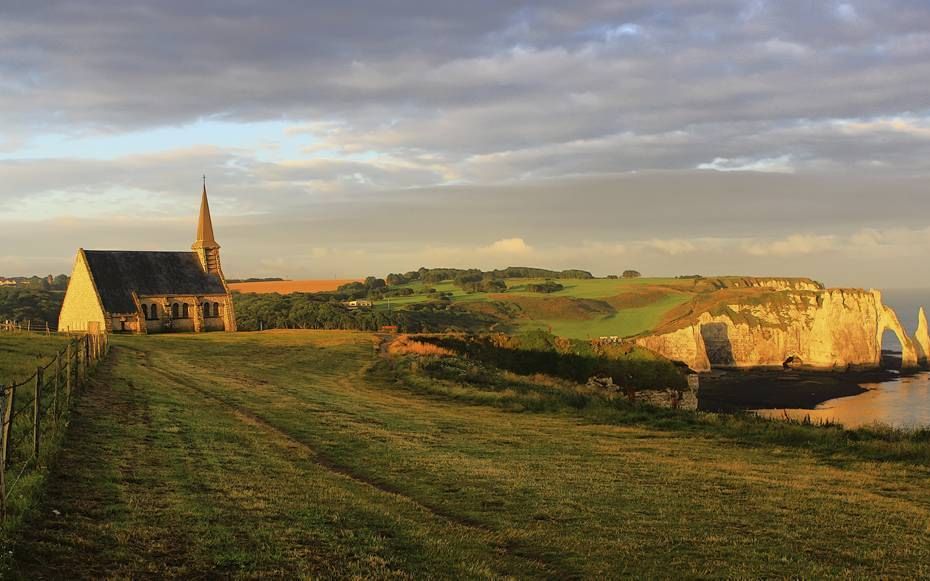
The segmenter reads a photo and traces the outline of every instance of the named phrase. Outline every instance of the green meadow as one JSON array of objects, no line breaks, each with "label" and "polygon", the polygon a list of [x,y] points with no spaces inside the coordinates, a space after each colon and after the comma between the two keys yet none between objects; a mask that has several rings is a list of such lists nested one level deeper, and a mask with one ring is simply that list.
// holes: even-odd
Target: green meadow
[{"label": "green meadow", "polygon": [[111,353],[79,400],[61,450],[48,475],[44,496],[5,541],[9,576],[24,578],[373,577],[377,578],[856,577],[925,577],[930,575],[930,438],[927,433],[856,431],[766,421],[748,417],[654,410],[608,399],[555,380],[487,371],[439,377],[428,374],[430,359],[383,357],[376,336],[355,332],[285,331],[257,333],[115,337]]},{"label": "green meadow", "polygon": [[[508,288],[506,293],[468,293],[449,281],[438,283],[412,283],[400,286],[413,289],[416,294],[377,301],[374,308],[381,310],[398,309],[409,305],[435,300],[424,293],[425,288],[451,294],[451,302],[467,307],[479,303],[497,303],[507,306],[517,305],[517,315],[510,320],[511,331],[546,329],[559,336],[576,339],[589,339],[605,336],[629,337],[655,328],[670,310],[693,299],[693,281],[667,278],[641,278],[637,279],[560,279],[556,281],[565,286],[563,290],[547,294],[526,291],[529,284],[540,283],[545,279],[505,279]],[[630,303],[626,298],[640,297],[643,299]]]},{"label": "green meadow", "polygon": [[7,385],[11,383],[18,382],[32,375],[38,366],[47,364],[56,354],[67,346],[68,338],[63,335],[46,335],[38,333],[14,332],[0,332],[0,385]]}]

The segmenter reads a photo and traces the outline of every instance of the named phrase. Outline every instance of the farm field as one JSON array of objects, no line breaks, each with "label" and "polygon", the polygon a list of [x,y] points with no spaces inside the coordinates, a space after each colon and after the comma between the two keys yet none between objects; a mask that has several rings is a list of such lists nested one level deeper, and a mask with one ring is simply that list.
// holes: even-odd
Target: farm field
[{"label": "farm field", "polygon": [[619,309],[616,313],[594,319],[570,320],[555,318],[535,319],[521,322],[520,326],[526,329],[536,328],[550,330],[553,335],[578,339],[594,339],[605,336],[630,337],[656,328],[666,314],[674,308],[691,300],[692,296],[684,293],[670,293],[645,306]]},{"label": "farm field", "polygon": [[553,408],[533,413],[491,404],[497,397],[542,397],[524,392],[492,392],[471,384],[410,383],[385,371],[374,335],[353,332],[291,331],[257,333],[115,337],[112,353],[78,403],[61,457],[50,474],[45,499],[13,539],[10,569],[21,577],[275,577],[323,576],[488,578],[493,577],[808,577],[841,576],[919,577],[930,575],[930,492],[926,459],[926,441],[868,444],[836,430],[747,420],[607,408]]},{"label": "farm field", "polygon": [[298,292],[305,292],[309,293],[318,292],[334,291],[340,286],[352,282],[356,282],[360,279],[321,279],[317,280],[269,281],[249,282],[229,283],[228,286],[231,291],[246,293],[257,293],[261,294],[270,293],[288,294]]}]

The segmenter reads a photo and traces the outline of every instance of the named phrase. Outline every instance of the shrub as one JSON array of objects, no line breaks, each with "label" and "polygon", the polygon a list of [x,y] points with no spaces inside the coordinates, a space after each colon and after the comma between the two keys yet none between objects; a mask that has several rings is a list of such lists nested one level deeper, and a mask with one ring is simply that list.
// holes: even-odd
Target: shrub
[{"label": "shrub", "polygon": [[550,280],[548,280],[542,283],[528,284],[526,287],[529,292],[541,293],[545,293],[547,294],[564,290],[564,285]]},{"label": "shrub", "polygon": [[618,386],[642,389],[686,389],[687,381],[675,365],[668,360],[657,358],[646,358],[629,352],[625,354],[619,351],[598,351],[586,342],[569,340],[556,337],[544,331],[534,331],[518,337],[503,335],[461,338],[457,337],[426,337],[419,339],[464,355],[472,359],[523,375],[541,373],[582,383],[595,376],[610,377]]}]

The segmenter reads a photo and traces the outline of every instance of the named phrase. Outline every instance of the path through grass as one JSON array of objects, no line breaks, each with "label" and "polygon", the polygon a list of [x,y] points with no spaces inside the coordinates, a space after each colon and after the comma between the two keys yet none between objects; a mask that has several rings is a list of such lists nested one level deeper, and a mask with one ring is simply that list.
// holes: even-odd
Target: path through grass
[{"label": "path through grass", "polygon": [[15,546],[13,568],[24,577],[267,576],[557,577],[676,576],[930,576],[930,470],[896,462],[834,461],[805,450],[652,427],[599,424],[571,413],[515,413],[415,390],[364,371],[377,356],[371,336],[336,331],[122,337],[78,408],[60,461],[52,472],[46,497]]}]

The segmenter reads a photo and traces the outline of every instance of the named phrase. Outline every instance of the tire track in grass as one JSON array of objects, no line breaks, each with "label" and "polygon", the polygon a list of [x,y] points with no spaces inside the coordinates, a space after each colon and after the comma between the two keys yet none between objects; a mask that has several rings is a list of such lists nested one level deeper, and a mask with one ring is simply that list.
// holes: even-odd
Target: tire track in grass
[{"label": "tire track in grass", "polygon": [[[37,509],[21,527],[14,551],[14,578],[44,579],[121,577],[137,569],[153,576],[202,576],[204,572],[188,566],[194,539],[182,528],[165,529],[154,522],[145,527],[128,527],[124,518],[132,511],[155,515],[165,511],[178,500],[171,482],[159,477],[171,471],[167,459],[152,454],[153,418],[148,402],[132,393],[133,381],[116,377],[121,355],[115,350],[82,391],[73,410],[67,435],[60,454],[51,468],[47,488]],[[106,378],[123,383],[131,389],[116,391]]]},{"label": "tire track in grass", "polygon": [[[497,538],[491,540],[494,552],[507,554],[527,563],[545,574],[563,579],[581,578],[582,574],[550,552],[510,537],[502,538],[503,533],[492,528],[477,519],[472,519],[424,502],[385,482],[376,480],[338,463],[322,453],[229,398],[225,398],[202,388],[195,379],[188,375],[169,371],[151,363],[148,352],[130,347],[122,347],[139,353],[146,358],[147,368],[173,384],[180,386],[224,407],[240,422],[270,434],[288,450],[301,452],[317,465],[331,473],[400,500],[433,517],[485,536],[490,535]],[[543,555],[547,558],[537,558],[533,555]]]}]

